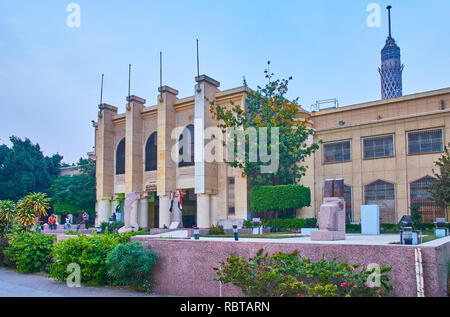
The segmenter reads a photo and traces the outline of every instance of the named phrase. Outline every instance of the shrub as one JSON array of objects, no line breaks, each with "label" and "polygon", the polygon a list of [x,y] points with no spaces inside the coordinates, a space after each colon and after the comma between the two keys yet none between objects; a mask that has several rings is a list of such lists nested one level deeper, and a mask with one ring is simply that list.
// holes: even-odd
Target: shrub
[{"label": "shrub", "polygon": [[92,237],[80,235],[76,238],[72,238],[60,242],[54,246],[53,253],[55,262],[49,266],[50,277],[54,278],[60,281],[65,281],[70,272],[67,272],[68,265],[74,263],[80,265],[81,271],[81,281],[88,286],[99,286],[111,284],[111,282],[107,275],[108,267],[106,263],[106,259],[109,252],[120,243],[126,243],[134,233],[114,234],[105,234],[99,235],[94,232]]},{"label": "shrub", "polygon": [[399,233],[399,230],[397,224],[393,224],[383,223],[385,224],[380,224],[380,231],[386,233]]},{"label": "shrub", "polygon": [[110,222],[102,222],[100,226],[102,230],[102,232],[113,233],[118,232],[118,230],[124,226],[124,223],[120,221],[115,221],[117,222],[108,223]]},{"label": "shrub", "polygon": [[275,228],[281,231],[288,230],[292,230],[297,231],[301,229],[302,228],[313,228],[317,227],[317,220],[316,218],[304,219],[294,218],[290,218],[292,219],[275,219],[271,220],[266,223],[269,227]]},{"label": "shrub", "polygon": [[387,296],[392,289],[389,277],[386,273],[392,268],[381,267],[380,287],[369,288],[366,284],[374,270],[359,269],[359,265],[350,266],[347,262],[339,262],[335,259],[329,261],[324,258],[316,263],[298,255],[296,250],[291,253],[275,253],[270,256],[261,249],[257,253],[256,257],[245,260],[241,257],[231,255],[216,269],[218,278],[216,280],[225,284],[230,283],[240,288],[246,296],[263,297],[295,297],[299,296],[312,297],[334,297]]},{"label": "shrub", "polygon": [[361,224],[346,224],[346,233],[361,233]]},{"label": "shrub", "polygon": [[141,242],[136,241],[125,244],[119,244],[108,254],[106,262],[108,266],[108,274],[118,285],[129,286],[133,286],[136,290],[143,291],[150,291],[153,283],[153,280],[151,276],[152,269],[157,260],[157,256],[153,250],[145,249]]},{"label": "shrub", "polygon": [[244,228],[251,229],[253,228],[253,225],[251,220],[245,220],[244,223]]},{"label": "shrub", "polygon": [[279,186],[255,186],[251,191],[250,202],[251,200],[251,208],[254,212],[275,211],[284,211],[289,209],[306,207],[311,205],[311,193],[310,189],[301,185],[281,185]]},{"label": "shrub", "polygon": [[225,233],[224,230],[223,226],[216,226],[212,225],[209,229],[209,234],[218,235],[224,234]]},{"label": "shrub", "polygon": [[55,236],[50,236],[26,232],[23,233],[12,234],[8,236],[9,247],[6,248],[5,253],[11,261],[16,267],[19,272],[24,273],[32,273],[41,272],[45,270],[47,266],[51,261],[51,253]]}]

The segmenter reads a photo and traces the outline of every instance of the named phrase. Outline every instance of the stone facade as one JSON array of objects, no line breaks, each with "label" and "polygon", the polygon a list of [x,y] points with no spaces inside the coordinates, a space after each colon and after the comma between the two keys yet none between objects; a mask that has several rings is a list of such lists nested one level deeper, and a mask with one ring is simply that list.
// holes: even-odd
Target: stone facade
[{"label": "stone facade", "polygon": [[[393,184],[394,198],[389,209],[394,209],[391,222],[398,222],[404,214],[410,214],[410,208],[414,203],[423,204],[424,212],[431,208],[425,198],[420,200],[412,193],[411,185],[425,177],[433,175],[434,164],[443,153],[443,145],[447,145],[450,140],[450,88],[344,107],[313,112],[311,117],[316,131],[314,138],[315,143],[320,140],[324,142],[319,151],[314,155],[315,167],[314,172],[315,186],[314,190],[315,196],[314,211],[316,215],[323,199],[323,188],[325,179],[332,179],[343,178],[351,197],[347,207],[351,209],[350,213],[353,222],[360,222],[360,206],[367,203],[367,186],[381,180],[380,184]],[[410,153],[410,142],[408,138],[410,133],[432,131],[441,130],[441,147],[420,153]],[[393,151],[379,157],[366,158],[364,151],[364,140],[378,136],[392,136],[393,142]],[[324,147],[329,143],[350,141],[350,159],[339,162],[326,162]],[[434,216],[430,214],[427,221],[432,220]],[[383,201],[381,201],[381,212],[383,208]]]},{"label": "stone facade", "polygon": [[[196,224],[201,228],[208,228],[223,219],[248,219],[248,198],[247,181],[240,170],[228,167],[221,161],[210,163],[205,160],[203,153],[210,136],[205,135],[205,128],[218,126],[211,117],[209,109],[212,101],[222,105],[238,104],[245,108],[246,87],[242,87],[221,91],[219,82],[203,74],[197,78],[193,96],[180,99],[176,90],[167,86],[162,87],[154,105],[148,106],[145,99],[134,96],[127,97],[126,112],[119,115],[118,108],[107,104],[100,105],[98,122],[94,123],[96,137],[95,156],[97,163],[97,224],[108,220],[114,211],[121,211],[126,193],[140,193],[140,198],[133,207],[132,222],[144,228],[151,227],[168,228],[173,221],[180,221],[185,228]],[[312,189],[312,206],[297,211],[296,217],[317,217],[323,198],[324,179],[344,179],[347,190],[346,197],[347,221],[360,222],[360,206],[367,203],[367,191],[393,189],[391,198],[384,207],[383,196],[377,202],[381,204],[381,213],[385,209],[386,222],[396,223],[404,214],[408,214],[411,206],[411,184],[427,176],[431,176],[435,161],[442,155],[443,145],[450,141],[450,105],[450,88],[389,99],[308,113],[302,109],[299,119],[306,120],[316,133],[308,142],[324,141],[319,151],[304,162],[309,168],[307,175],[302,178],[302,184]],[[412,131],[441,130],[442,147],[429,153],[410,154],[408,148],[408,136]],[[392,136],[392,150],[381,157],[364,158],[364,139],[379,136]],[[191,142],[194,159],[192,164],[181,165],[173,157],[181,154],[176,146],[183,129],[190,127],[194,135]],[[345,141],[350,145],[350,154],[344,161],[330,162],[324,160],[325,145]],[[155,141],[154,169],[149,168],[148,143]],[[178,210],[179,192],[180,188],[183,202],[183,213]],[[172,212],[169,211],[171,191],[174,195]],[[124,150],[123,157],[117,156],[120,148]]]}]

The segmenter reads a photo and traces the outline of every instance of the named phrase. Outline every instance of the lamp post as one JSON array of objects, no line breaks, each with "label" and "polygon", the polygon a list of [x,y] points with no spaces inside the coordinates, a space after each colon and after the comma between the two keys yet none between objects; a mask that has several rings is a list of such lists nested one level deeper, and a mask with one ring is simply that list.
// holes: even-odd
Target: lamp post
[{"label": "lamp post", "polygon": [[200,230],[199,232],[199,227],[195,227],[193,228],[194,234],[194,236],[195,240],[199,240],[199,234]]},{"label": "lamp post", "polygon": [[235,241],[239,241],[238,233],[238,229],[237,225],[233,225],[233,230]]}]

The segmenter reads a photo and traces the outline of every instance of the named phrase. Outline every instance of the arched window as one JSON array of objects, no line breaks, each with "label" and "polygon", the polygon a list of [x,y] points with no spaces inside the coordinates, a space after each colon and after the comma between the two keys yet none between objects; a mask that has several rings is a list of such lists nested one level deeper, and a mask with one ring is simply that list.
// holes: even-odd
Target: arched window
[{"label": "arched window", "polygon": [[153,132],[155,133],[151,134],[147,141],[145,149],[145,171],[153,171],[157,170],[157,132]]},{"label": "arched window", "polygon": [[125,138],[123,138],[119,143],[116,150],[116,175],[120,175],[125,174]]},{"label": "arched window", "polygon": [[396,210],[395,189],[395,185],[381,180],[378,180],[364,187],[365,205],[378,205],[380,208],[380,223],[388,223],[392,224],[397,223]]},{"label": "arched window", "polygon": [[410,184],[410,207],[416,205],[421,207],[419,211],[422,215],[422,221],[426,223],[430,223],[434,222],[436,218],[445,218],[445,211],[434,202],[431,198],[431,194],[429,188],[433,181],[433,177],[427,176],[415,181]]},{"label": "arched window", "polygon": [[[180,136],[179,141],[179,167],[193,166],[195,165],[194,158],[194,125],[188,125]],[[187,140],[184,139],[186,136]]]}]

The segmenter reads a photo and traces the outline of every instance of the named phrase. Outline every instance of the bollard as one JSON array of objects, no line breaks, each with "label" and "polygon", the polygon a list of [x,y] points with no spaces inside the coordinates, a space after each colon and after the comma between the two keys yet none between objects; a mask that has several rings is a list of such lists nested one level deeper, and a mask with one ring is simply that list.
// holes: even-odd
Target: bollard
[{"label": "bollard", "polygon": [[235,241],[239,241],[238,232],[237,225],[233,225],[233,230]]}]

